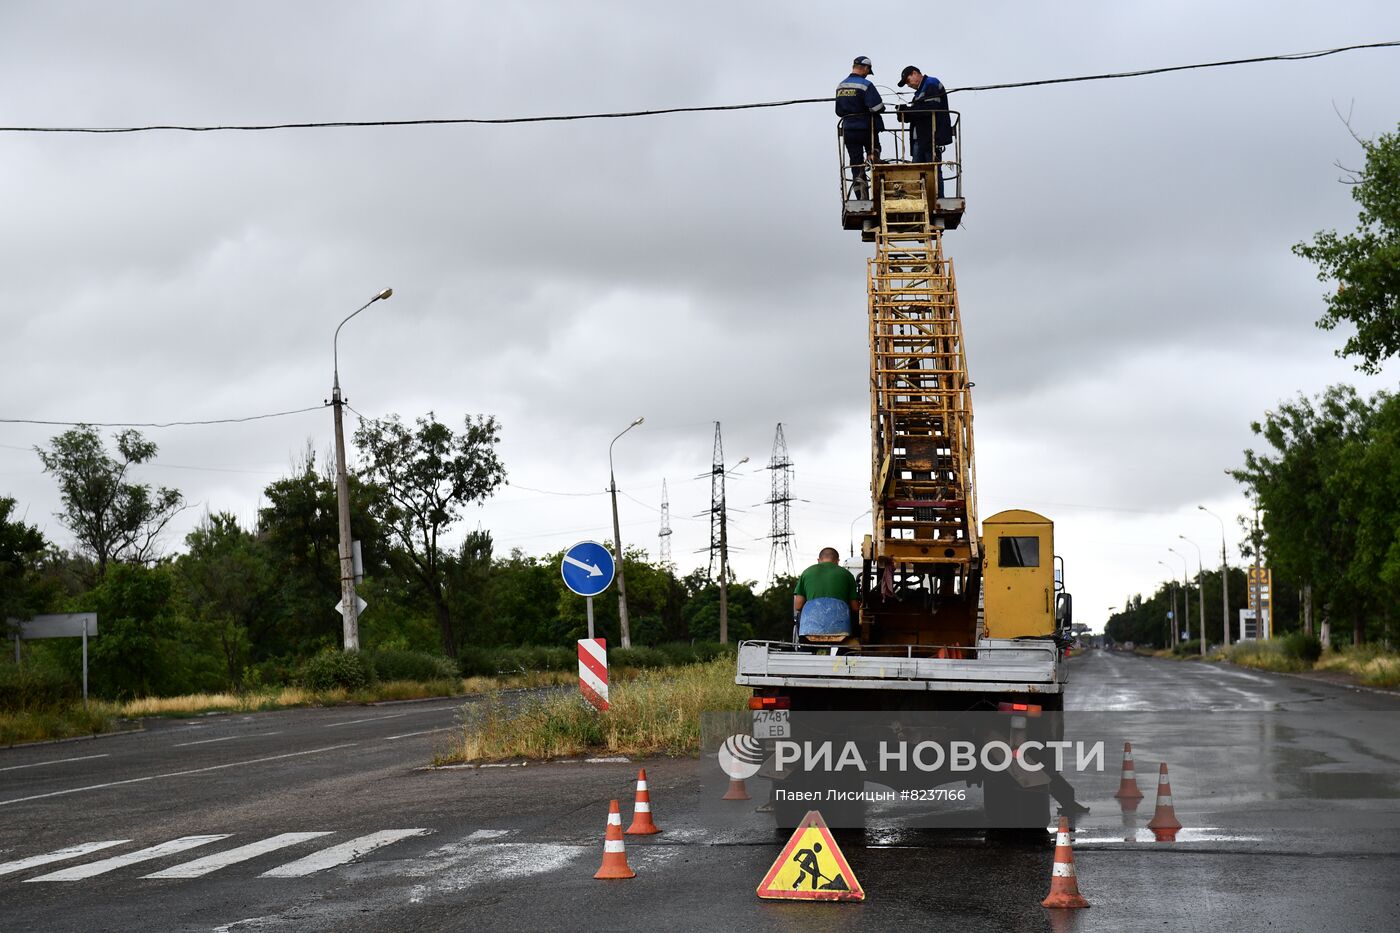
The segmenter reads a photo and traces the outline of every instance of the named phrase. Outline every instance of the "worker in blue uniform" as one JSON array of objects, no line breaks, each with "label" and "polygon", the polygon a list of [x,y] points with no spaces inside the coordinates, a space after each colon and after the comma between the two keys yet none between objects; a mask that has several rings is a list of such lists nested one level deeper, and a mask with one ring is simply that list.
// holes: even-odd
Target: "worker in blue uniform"
[{"label": "worker in blue uniform", "polygon": [[867,77],[873,74],[872,62],[866,55],[854,58],[851,74],[837,86],[835,100],[835,113],[840,118],[841,132],[851,168],[856,198],[862,200],[869,199],[866,165],[880,160],[879,134],[884,128],[882,115],[884,104],[876,87]]},{"label": "worker in blue uniform", "polygon": [[[942,149],[953,141],[953,129],[949,112],[946,89],[936,77],[923,74],[917,66],[910,65],[903,69],[898,86],[911,88],[915,91],[911,102],[900,108],[910,128],[911,142],[911,161],[915,163],[942,162]],[[941,196],[941,176],[938,183]]]}]

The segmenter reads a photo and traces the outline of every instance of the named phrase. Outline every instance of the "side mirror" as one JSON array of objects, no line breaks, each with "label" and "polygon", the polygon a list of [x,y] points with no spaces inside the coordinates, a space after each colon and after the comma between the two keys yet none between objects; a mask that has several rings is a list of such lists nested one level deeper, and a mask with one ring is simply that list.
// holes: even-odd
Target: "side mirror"
[{"label": "side mirror", "polygon": [[1057,627],[1062,628],[1067,628],[1071,626],[1072,622],[1072,595],[1065,592],[1057,594],[1056,603],[1056,617]]}]

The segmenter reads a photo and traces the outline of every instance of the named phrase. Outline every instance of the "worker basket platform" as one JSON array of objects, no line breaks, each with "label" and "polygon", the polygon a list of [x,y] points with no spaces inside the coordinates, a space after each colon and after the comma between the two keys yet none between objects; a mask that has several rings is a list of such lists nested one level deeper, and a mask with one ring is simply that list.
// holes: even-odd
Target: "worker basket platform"
[{"label": "worker basket platform", "polygon": [[[962,185],[961,154],[961,117],[957,111],[948,111],[954,129],[952,143],[936,153],[934,162],[913,162],[909,125],[901,122],[892,127],[847,131],[837,123],[837,143],[842,204],[842,225],[845,230],[862,230],[862,239],[871,243],[883,217],[890,231],[900,226],[953,230],[959,226],[965,207]],[[852,165],[844,137],[846,132],[870,133],[869,151],[878,140],[880,152],[879,161]],[[903,121],[903,112],[896,115]]]}]

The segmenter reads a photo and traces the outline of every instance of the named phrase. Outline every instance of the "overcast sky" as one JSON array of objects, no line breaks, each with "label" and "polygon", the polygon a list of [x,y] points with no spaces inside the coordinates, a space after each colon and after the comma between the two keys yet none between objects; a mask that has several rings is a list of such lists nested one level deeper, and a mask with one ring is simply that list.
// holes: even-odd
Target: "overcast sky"
[{"label": "overcast sky", "polygon": [[[869,416],[864,269],[873,247],[840,228],[835,126],[828,104],[776,109],[553,124],[97,135],[0,133],[0,259],[4,272],[0,417],[101,422],[232,418],[318,405],[329,395],[335,325],[386,285],[396,291],[343,329],[339,368],[349,402],[364,415],[495,414],[511,484],[461,524],[491,530],[499,547],[541,555],[585,538],[610,539],[607,442],[639,414],[647,421],[616,445],[623,541],[656,552],[662,479],[669,481],[674,557],[683,572],[706,560],[710,457],[716,419],[729,463],[749,456],[730,484],[738,575],[762,582],[768,567],[768,462],[776,423],[783,422],[795,470],[792,520],[801,567],[828,543],[847,550],[853,520],[869,508]],[[1397,366],[1366,379],[1332,354],[1345,335],[1315,329],[1325,288],[1289,247],[1323,228],[1351,228],[1357,211],[1334,163],[1357,167],[1362,155],[1334,108],[1364,137],[1400,123],[1400,48],[1161,76],[952,96],[964,119],[966,222],[944,242],[955,262],[975,396],[980,515],[1022,506],[1053,517],[1079,620],[1100,627],[1110,607],[1156,587],[1193,538],[1218,565],[1221,528],[1197,504],[1226,516],[1233,561],[1244,497],[1226,474],[1252,442],[1248,424],[1281,400],[1347,380],[1368,392],[1395,385]],[[888,102],[902,66],[915,63],[951,88],[1309,50],[1400,38],[1400,7],[1389,1],[882,5],[788,2],[706,4],[407,2],[8,2],[0,7],[0,126],[102,126],[530,116],[829,96],[855,55],[869,55]],[[266,484],[286,474],[308,444],[324,458],[332,448],[328,410],[245,424],[146,430],[161,452],[140,478],[181,488],[193,504],[168,549],[207,511],[231,511],[250,524]],[[0,423],[0,490],[55,541],[72,543],[57,519],[57,491],[32,451],[63,428]]]}]

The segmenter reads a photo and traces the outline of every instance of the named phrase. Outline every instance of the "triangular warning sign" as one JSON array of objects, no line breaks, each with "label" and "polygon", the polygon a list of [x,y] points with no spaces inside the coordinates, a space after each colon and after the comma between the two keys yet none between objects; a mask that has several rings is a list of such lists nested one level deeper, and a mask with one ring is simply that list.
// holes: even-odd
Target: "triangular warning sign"
[{"label": "triangular warning sign", "polygon": [[806,814],[756,890],[759,898],[837,901],[864,901],[865,893],[819,812],[814,810]]}]

